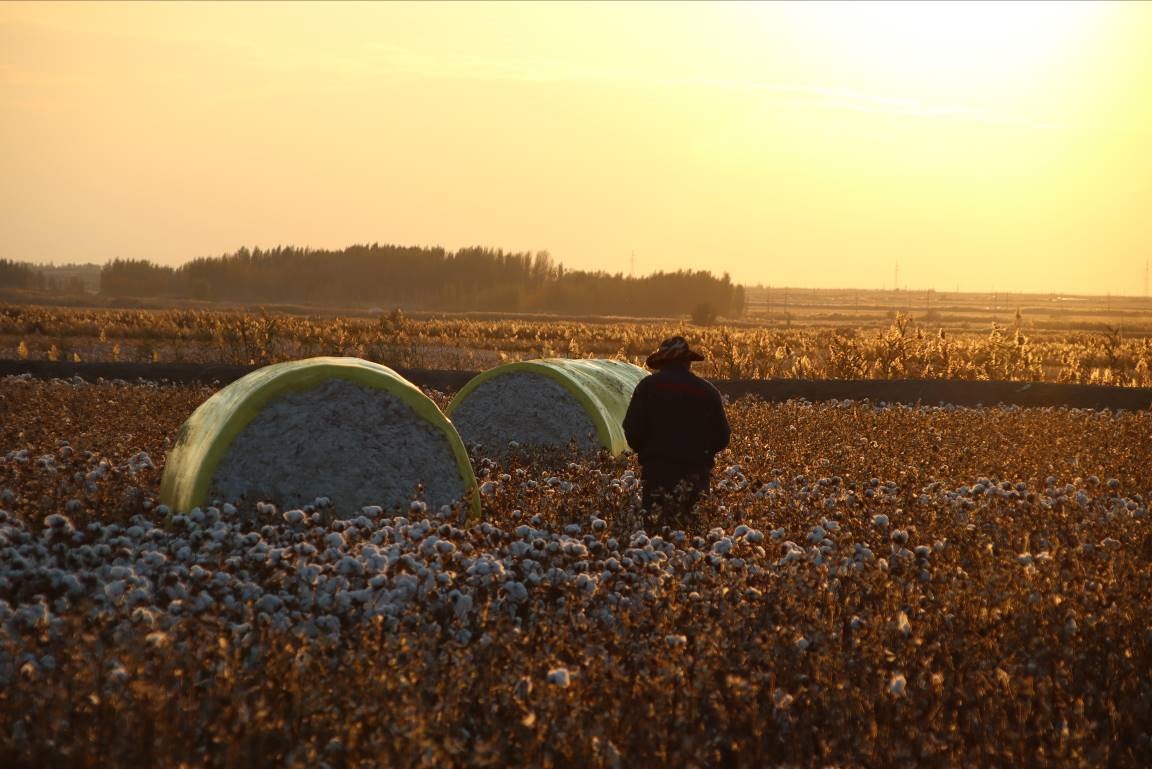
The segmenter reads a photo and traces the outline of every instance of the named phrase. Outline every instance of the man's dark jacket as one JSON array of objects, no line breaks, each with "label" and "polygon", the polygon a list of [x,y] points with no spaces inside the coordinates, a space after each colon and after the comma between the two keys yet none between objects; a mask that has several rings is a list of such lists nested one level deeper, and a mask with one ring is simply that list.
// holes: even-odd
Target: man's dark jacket
[{"label": "man's dark jacket", "polygon": [[715,454],[727,447],[730,439],[730,430],[720,394],[712,384],[692,373],[686,365],[670,364],[640,381],[635,389],[623,423],[626,439],[638,456],[641,465],[674,467],[686,470],[709,470],[713,467]]}]

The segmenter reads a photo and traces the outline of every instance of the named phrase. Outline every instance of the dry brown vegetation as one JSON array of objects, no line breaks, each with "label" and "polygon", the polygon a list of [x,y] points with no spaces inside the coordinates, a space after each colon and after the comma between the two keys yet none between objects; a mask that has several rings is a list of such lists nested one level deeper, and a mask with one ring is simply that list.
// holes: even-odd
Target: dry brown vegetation
[{"label": "dry brown vegetation", "polygon": [[60,308],[0,306],[0,358],[143,362],[196,362],[262,364],[319,355],[352,355],[399,368],[482,370],[505,360],[541,357],[615,357],[641,363],[662,337],[685,332],[710,358],[700,370],[708,376],[725,379],[788,378],[872,379],[904,378],[1037,381],[1152,387],[1152,338],[1107,326],[1093,332],[1040,332],[1022,317],[959,334],[900,313],[880,327],[798,328],[769,325],[687,327],[682,323],[638,321],[605,323],[545,320],[484,320],[434,317],[416,320],[394,311],[371,318],[205,310],[83,310]]},{"label": "dry brown vegetation", "polygon": [[[738,402],[729,408],[736,438],[717,469],[715,494],[703,504],[697,532],[636,535],[631,459],[577,459],[505,466],[478,457],[477,471],[490,485],[482,525],[464,524],[417,510],[408,521],[386,514],[350,522],[229,521],[227,508],[165,520],[153,506],[160,472],[139,456],[143,450],[162,467],[167,440],[208,389],[6,380],[0,388],[0,634],[0,764],[7,766],[979,766],[1148,766],[1152,760],[1149,494],[1152,489],[1152,414],[1040,409],[879,408],[862,403]],[[301,578],[336,580],[349,596],[366,584],[375,544],[398,548],[379,582],[394,611],[317,609],[295,604]],[[280,561],[252,557],[254,540],[287,550]],[[291,611],[262,596],[279,590]]]}]

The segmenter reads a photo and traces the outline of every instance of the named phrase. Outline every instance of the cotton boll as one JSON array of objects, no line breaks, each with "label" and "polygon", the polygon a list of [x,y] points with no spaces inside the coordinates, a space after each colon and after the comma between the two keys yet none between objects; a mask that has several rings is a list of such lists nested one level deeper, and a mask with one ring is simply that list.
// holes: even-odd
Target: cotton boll
[{"label": "cotton boll", "polygon": [[902,673],[895,673],[892,676],[888,684],[888,689],[889,693],[897,697],[905,695],[906,685],[907,683],[905,677]]},{"label": "cotton boll", "polygon": [[884,514],[878,514],[873,516],[872,521],[873,525],[881,528],[885,528],[889,526],[889,517]]},{"label": "cotton boll", "polygon": [[547,683],[561,687],[568,687],[570,683],[570,676],[569,671],[565,668],[556,668],[548,671],[547,676]]},{"label": "cotton boll", "polygon": [[528,598],[528,591],[524,584],[518,581],[510,580],[503,584],[502,588],[509,599],[514,603],[524,603]]}]

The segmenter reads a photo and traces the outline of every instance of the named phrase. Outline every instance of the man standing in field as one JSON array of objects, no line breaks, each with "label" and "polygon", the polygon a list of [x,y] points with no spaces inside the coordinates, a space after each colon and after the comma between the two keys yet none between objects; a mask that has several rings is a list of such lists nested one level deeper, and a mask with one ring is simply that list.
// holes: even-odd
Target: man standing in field
[{"label": "man standing in field", "polygon": [[633,394],[623,423],[626,439],[639,458],[643,487],[642,508],[660,524],[676,527],[684,524],[702,494],[708,491],[715,454],[727,447],[730,439],[730,429],[720,394],[713,385],[690,371],[691,362],[704,360],[703,356],[692,350],[682,335],[667,339],[647,358],[646,365],[655,372],[639,382]]}]

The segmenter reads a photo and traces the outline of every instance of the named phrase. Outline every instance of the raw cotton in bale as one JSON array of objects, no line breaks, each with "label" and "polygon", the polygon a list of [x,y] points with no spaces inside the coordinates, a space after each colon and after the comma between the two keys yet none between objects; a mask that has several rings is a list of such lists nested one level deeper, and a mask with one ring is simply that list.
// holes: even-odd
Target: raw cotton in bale
[{"label": "raw cotton in bale", "polygon": [[483,372],[467,383],[453,399],[446,410],[465,442],[483,445],[485,452],[496,455],[505,454],[513,443],[523,448],[574,445],[583,452],[604,449],[616,455],[628,448],[621,423],[635,386],[647,374],[643,369],[623,361],[596,359],[561,359],[553,358],[510,363]]},{"label": "raw cotton in bale", "polygon": [[595,425],[585,409],[567,389],[549,377],[530,373],[511,373],[488,379],[476,387],[452,414],[451,418],[467,446],[481,446],[483,451],[496,456],[506,454],[512,446],[531,447],[549,446],[564,447],[574,444],[579,450],[591,452],[599,448]]},{"label": "raw cotton in bale", "polygon": [[322,496],[331,499],[337,515],[354,516],[367,504],[407,509],[419,485],[423,487],[423,501],[434,508],[463,501],[474,515],[480,511],[475,479],[461,438],[433,401],[412,384],[385,366],[354,358],[322,357],[265,366],[222,389],[198,407],[182,427],[166,460],[159,501],[179,513],[220,500],[248,508],[263,500],[284,507],[303,506]]},{"label": "raw cotton in bale", "polygon": [[232,443],[213,476],[209,494],[210,498],[250,505],[258,501],[269,501],[283,508],[304,506],[320,495],[329,498],[338,514],[351,514],[367,505],[407,509],[418,484],[423,484],[425,501],[434,509],[461,499],[466,493],[445,436],[389,392],[334,378],[315,389],[284,394],[267,404]]}]

